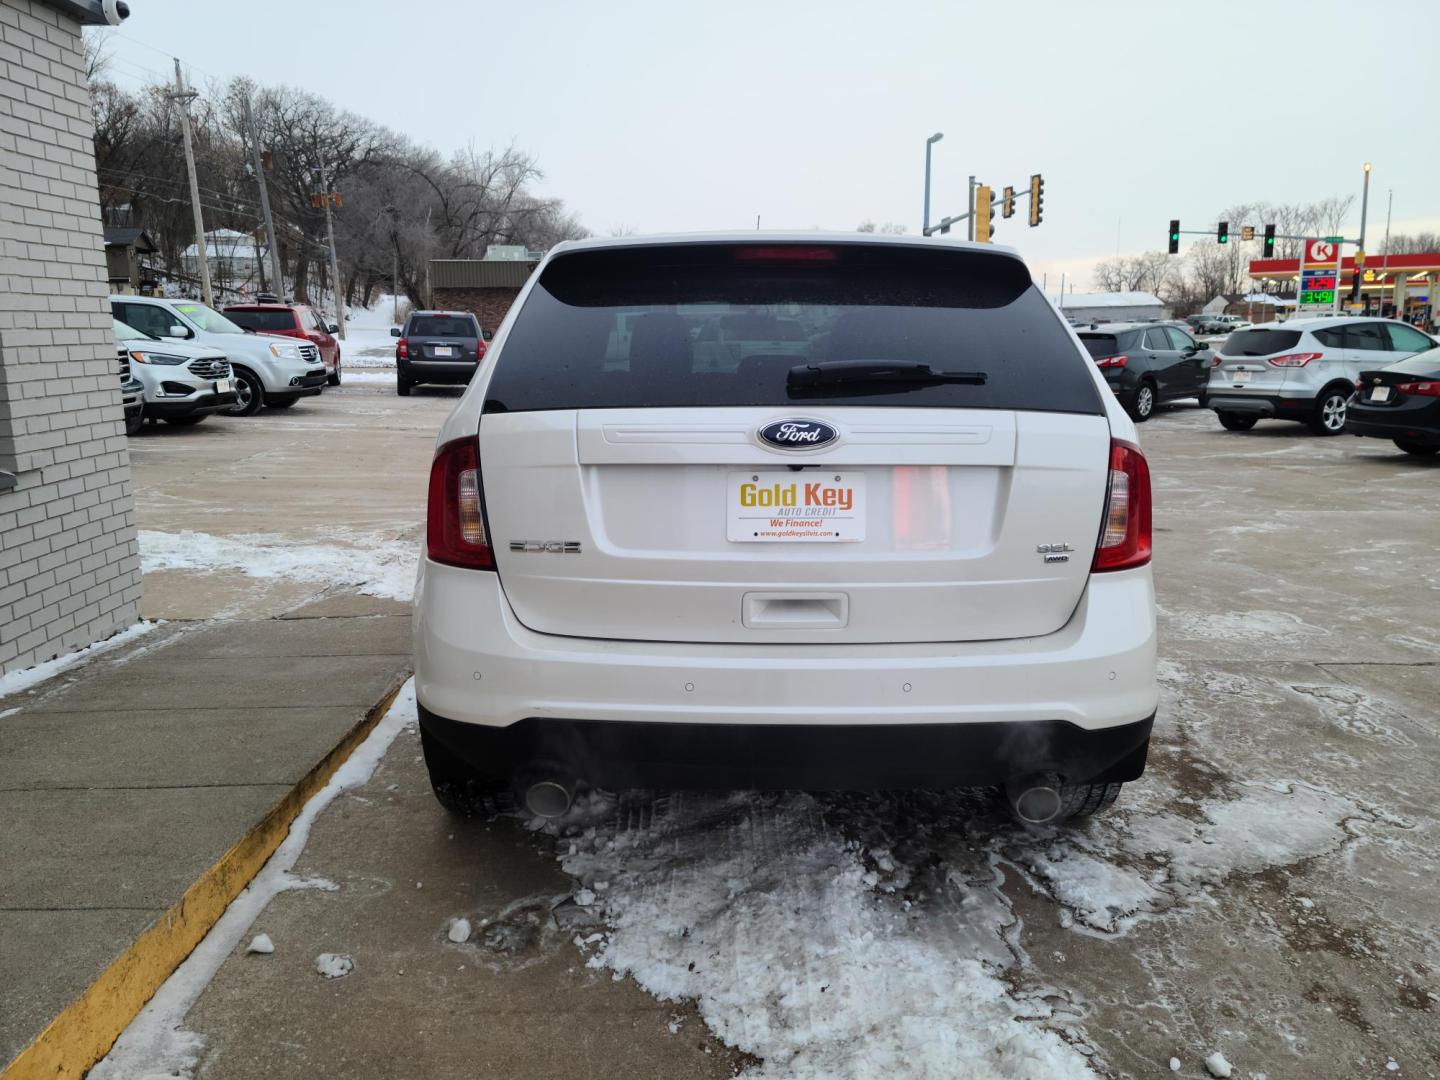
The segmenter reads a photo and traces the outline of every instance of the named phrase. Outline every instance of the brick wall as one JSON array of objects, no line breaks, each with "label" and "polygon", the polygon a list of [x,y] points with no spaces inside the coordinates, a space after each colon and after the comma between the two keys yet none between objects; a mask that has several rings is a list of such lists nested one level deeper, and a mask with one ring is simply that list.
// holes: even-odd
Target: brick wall
[{"label": "brick wall", "polygon": [[140,582],[130,470],[114,354],[92,142],[93,132],[78,23],[36,0],[0,0],[0,469],[16,478],[0,477],[0,672],[18,670],[101,639],[136,621]]},{"label": "brick wall", "polygon": [[435,309],[442,310],[471,312],[479,318],[482,329],[493,332],[503,319],[519,293],[518,288],[434,288],[432,301]]}]

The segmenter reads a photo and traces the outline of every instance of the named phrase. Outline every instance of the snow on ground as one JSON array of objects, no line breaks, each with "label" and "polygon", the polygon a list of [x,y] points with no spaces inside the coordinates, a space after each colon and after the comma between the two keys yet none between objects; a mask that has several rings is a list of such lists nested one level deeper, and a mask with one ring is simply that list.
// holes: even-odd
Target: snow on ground
[{"label": "snow on ground", "polygon": [[[397,736],[418,720],[412,679],[406,683],[388,712],[330,780],[300,811],[283,842],[248,887],[235,899],[217,923],[120,1036],[108,1055],[89,1074],[90,1080],[132,1080],[149,1077],[189,1077],[205,1045],[204,1036],[183,1028],[184,1018],[224,962],[239,945],[273,898],[283,891],[310,888],[335,889],[333,882],[298,877],[289,873],[307,843],[313,823],[340,794],[365,784]],[[338,960],[321,970],[317,957],[317,971],[329,978],[349,972]]]},{"label": "snow on ground", "polygon": [[101,641],[71,653],[60,656],[29,668],[10,672],[0,677],[0,698],[23,692],[81,663],[114,649],[150,632],[163,623],[150,621],[141,621]]},{"label": "snow on ground", "polygon": [[369,595],[408,601],[413,593],[418,554],[415,540],[343,534],[329,537],[326,543],[305,544],[277,534],[239,534],[228,537],[189,531],[172,533],[144,530],[139,533],[142,573],[171,569],[212,571],[218,569],[236,569],[258,578],[279,578],[353,587]]},{"label": "snow on ground", "polygon": [[[351,372],[359,368],[394,367],[395,338],[390,334],[391,326],[399,325],[392,321],[392,299],[389,294],[382,294],[371,308],[355,308],[347,310],[346,338],[341,344],[343,380],[351,378]],[[402,301],[401,316],[403,320],[405,309]]]},{"label": "snow on ground", "polygon": [[1067,1077],[1092,1075],[1082,1002],[1071,1002],[1063,989],[1037,984],[1005,884],[1020,881],[1059,904],[1058,924],[1076,934],[1124,936],[1139,923],[1211,903],[1230,878],[1340,851],[1356,838],[1352,823],[1395,823],[1350,799],[1296,782],[1238,783],[1182,813],[1168,785],[1135,785],[1114,811],[1087,824],[1030,832],[1011,823],[1005,813],[964,794],[673,794],[650,798],[591,798],[557,826],[559,859],[608,931],[600,943],[577,940],[589,966],[629,975],[661,1001],[694,1000],[703,1019],[722,1040],[764,1060],[751,1078],[869,1077],[895,1071],[907,1076]]},{"label": "snow on ground", "polygon": [[394,387],[396,383],[396,374],[393,368],[387,371],[383,370],[345,371],[342,376],[342,385],[372,384]]}]

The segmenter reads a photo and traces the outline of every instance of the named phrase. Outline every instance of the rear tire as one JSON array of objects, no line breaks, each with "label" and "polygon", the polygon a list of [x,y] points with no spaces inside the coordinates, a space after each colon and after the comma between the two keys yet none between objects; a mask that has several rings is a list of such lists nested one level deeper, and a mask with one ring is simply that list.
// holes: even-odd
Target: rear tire
[{"label": "rear tire", "polygon": [[1420,457],[1430,456],[1440,452],[1440,445],[1418,443],[1404,439],[1395,439],[1393,441],[1397,448],[1409,455]]},{"label": "rear tire", "polygon": [[1217,418],[1224,429],[1228,431],[1247,431],[1252,429],[1258,421],[1258,417],[1224,410],[1217,410]]},{"label": "rear tire", "polygon": [[1124,784],[1118,783],[1066,785],[1062,792],[1063,802],[1061,820],[1085,818],[1104,812],[1115,803]]},{"label": "rear tire", "polygon": [[1348,401],[1353,392],[1352,388],[1348,386],[1333,386],[1325,388],[1317,398],[1310,416],[1307,421],[1307,426],[1312,433],[1319,436],[1333,436],[1343,433],[1348,406]]},{"label": "rear tire", "polygon": [[1135,399],[1128,411],[1133,420],[1137,423],[1147,422],[1153,415],[1156,404],[1156,392],[1154,384],[1147,380],[1141,382],[1136,391]]},{"label": "rear tire", "polygon": [[232,376],[237,396],[236,402],[224,410],[225,415],[240,417],[249,417],[257,413],[263,405],[264,390],[262,384],[256,375],[247,368],[239,367],[232,367]]},{"label": "rear tire", "polygon": [[443,808],[452,815],[465,818],[492,818],[514,806],[508,783],[478,773],[446,748],[441,742],[430,735],[422,724],[420,732],[422,750],[434,795]]},{"label": "rear tire", "polygon": [[338,359],[336,365],[334,372],[328,375],[327,381],[329,386],[336,387],[341,385],[341,367]]},{"label": "rear tire", "polygon": [[409,380],[397,376],[397,395],[403,397],[410,396],[414,384]]},{"label": "rear tire", "polygon": [[142,411],[136,413],[132,416],[126,416],[125,421],[125,428],[127,436],[133,436],[139,434],[144,427],[145,419]]}]

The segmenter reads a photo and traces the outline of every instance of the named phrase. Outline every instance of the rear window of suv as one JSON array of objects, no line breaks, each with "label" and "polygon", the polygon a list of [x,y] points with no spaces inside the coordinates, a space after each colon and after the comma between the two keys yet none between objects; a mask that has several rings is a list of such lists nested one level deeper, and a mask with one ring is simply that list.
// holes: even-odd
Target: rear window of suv
[{"label": "rear window of suv", "polygon": [[[669,245],[575,252],[554,259],[535,284],[509,333],[486,393],[486,412],[641,407],[778,406],[821,400],[839,405],[989,408],[1100,414],[1103,407],[1085,359],[1020,261],[984,252],[873,245],[754,244]],[[805,386],[790,383],[790,370],[833,361],[923,362],[938,372],[984,373],[984,382],[847,381]]]},{"label": "rear window of suv", "polygon": [[407,336],[474,338],[479,336],[478,328],[471,318],[464,316],[421,315],[413,317]]},{"label": "rear window of suv", "polygon": [[237,310],[227,309],[225,313],[229,319],[242,327],[259,332],[292,331],[296,330],[296,321],[294,313],[288,310]]},{"label": "rear window of suv", "polygon": [[1290,330],[1240,330],[1230,334],[1220,350],[1225,356],[1265,356],[1292,350],[1301,340],[1302,332]]}]

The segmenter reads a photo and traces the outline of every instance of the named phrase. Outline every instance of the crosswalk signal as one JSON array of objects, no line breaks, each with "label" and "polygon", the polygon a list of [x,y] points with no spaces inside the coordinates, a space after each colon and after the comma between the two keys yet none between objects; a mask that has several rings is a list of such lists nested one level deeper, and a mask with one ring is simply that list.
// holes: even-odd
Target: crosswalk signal
[{"label": "crosswalk signal", "polygon": [[1043,212],[1043,201],[1044,183],[1041,174],[1032,174],[1030,187],[1029,226],[1037,226],[1041,223]]},{"label": "crosswalk signal", "polygon": [[994,192],[988,185],[981,184],[976,186],[975,195],[975,238],[977,242],[986,243],[991,242],[993,233],[994,201]]},{"label": "crosswalk signal", "polygon": [[1267,259],[1274,258],[1276,232],[1276,225],[1272,224],[1267,224],[1264,228],[1262,247],[1262,257]]},{"label": "crosswalk signal", "polygon": [[1168,254],[1178,254],[1180,239],[1180,222],[1177,218],[1170,221],[1168,244]]},{"label": "crosswalk signal", "polygon": [[1002,206],[1002,217],[1007,219],[1013,216],[1015,199],[1013,186],[1007,186],[1003,189]]},{"label": "crosswalk signal", "polygon": [[1228,244],[1229,230],[1228,222],[1219,222],[1217,230],[1217,240],[1219,244]]}]

